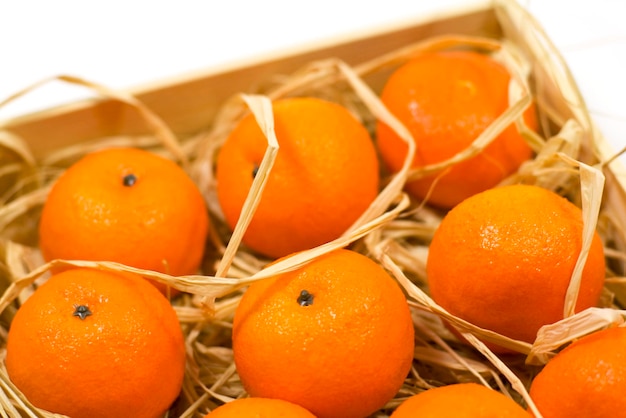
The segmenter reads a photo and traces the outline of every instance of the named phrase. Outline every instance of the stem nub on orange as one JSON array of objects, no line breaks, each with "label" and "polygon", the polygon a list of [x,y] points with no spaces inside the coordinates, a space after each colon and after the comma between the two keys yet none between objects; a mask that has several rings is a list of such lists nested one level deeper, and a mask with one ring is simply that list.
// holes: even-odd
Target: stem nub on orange
[{"label": "stem nub on orange", "polygon": [[[470,197],[448,212],[437,229],[430,245],[427,263],[427,276],[431,295],[436,302],[453,314],[473,324],[515,339],[532,343],[540,327],[563,319],[566,294],[582,245],[583,218],[581,210],[571,202],[555,193],[537,186],[519,184],[494,188]],[[582,274],[582,280],[576,306],[576,312],[597,305],[604,284],[605,272],[605,261],[602,241],[596,231]]]},{"label": "stem nub on orange", "polygon": [[314,260],[298,269],[253,283],[245,292],[235,313],[233,325],[233,350],[236,367],[245,388],[251,396],[278,398],[301,405],[318,417],[362,418],[381,408],[396,395],[411,368],[414,349],[414,329],[407,301],[400,287],[384,269],[368,257],[349,250],[337,250]]},{"label": "stem nub on orange", "polygon": [[[381,93],[381,99],[387,107],[410,131],[416,143],[416,152],[411,167],[417,168],[445,161],[465,149],[499,116],[509,107],[509,83],[511,78],[507,69],[488,55],[470,51],[423,52],[396,70],[387,81]],[[495,186],[518,169],[521,164],[532,156],[532,151],[515,126],[511,125],[481,152],[474,157],[456,164],[442,175],[438,173],[411,181],[406,186],[407,191],[418,199],[425,199],[435,179],[438,179],[428,201],[432,205],[444,208],[450,208],[469,196]],[[377,126],[377,144],[384,162],[391,171],[398,171],[404,163],[408,148],[401,138],[387,125],[381,122]],[[525,114],[526,123],[532,129],[536,129],[535,108],[531,107]]]},{"label": "stem nub on orange", "polygon": [[33,405],[43,409],[77,418],[116,418],[126,416],[138,418],[161,418],[180,394],[185,368],[185,350],[183,334],[175,312],[166,298],[147,281],[137,276],[87,269],[71,269],[52,276],[32,294],[18,310],[10,326],[6,350],[6,366],[9,377]]},{"label": "stem nub on orange", "polygon": [[[378,160],[373,142],[366,128],[343,106],[321,99],[305,97],[276,100],[273,104],[276,137],[280,147],[258,207],[243,237],[243,243],[259,253],[274,258],[314,247],[339,237],[359,218],[377,196],[379,183]],[[239,218],[243,205],[267,147],[267,141],[253,116],[248,114],[232,131],[219,151],[216,174],[218,198],[228,224],[233,229]]]},{"label": "stem nub on orange", "polygon": [[[101,261],[112,261],[138,268],[167,273],[175,276],[196,273],[203,257],[209,225],[208,213],[203,198],[198,189],[182,168],[173,162],[150,152],[133,148],[112,148],[88,154],[65,171],[54,184],[44,205],[39,228],[41,250],[46,261],[58,259]],[[163,291],[165,286],[154,282]]]},{"label": "stem nub on orange", "polygon": [[623,415],[626,410],[626,357],[626,327],[615,327],[592,333],[572,343],[552,358],[533,380],[530,389],[530,395],[538,409],[544,418],[560,418],[581,417],[610,418]]}]

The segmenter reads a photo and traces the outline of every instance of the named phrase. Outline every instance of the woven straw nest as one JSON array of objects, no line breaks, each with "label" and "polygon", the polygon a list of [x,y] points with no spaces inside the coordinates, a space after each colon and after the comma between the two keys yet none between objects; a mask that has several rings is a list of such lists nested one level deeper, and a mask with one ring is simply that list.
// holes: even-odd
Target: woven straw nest
[{"label": "woven straw nest", "polygon": [[[36,160],[26,144],[7,130],[0,130],[0,280],[3,292],[0,301],[2,343],[6,342],[6,331],[19,304],[44,280],[53,264],[61,263],[115,270],[132,270],[186,292],[173,301],[187,338],[189,358],[183,392],[169,414],[173,417],[201,416],[219,404],[245,394],[235,371],[230,343],[231,318],[243,289],[251,282],[296,267],[324,253],[349,245],[383,264],[405,289],[414,313],[416,340],[414,368],[399,393],[377,416],[386,416],[404,398],[434,386],[457,382],[476,381],[495,388],[534,409],[526,389],[533,375],[560,347],[578,337],[624,320],[624,312],[620,309],[626,295],[624,268],[626,234],[616,214],[623,213],[622,187],[614,173],[615,156],[605,155],[603,140],[592,123],[575,84],[560,56],[531,17],[508,2],[495,4],[504,37],[497,39],[451,35],[421,40],[367,62],[352,66],[334,58],[310,63],[293,74],[278,74],[274,80],[261,80],[264,88],[243,93],[224,103],[207,130],[190,137],[178,138],[152,111],[132,96],[72,77],[57,77],[61,81],[86,86],[104,96],[133,105],[152,129],[153,135],[100,138],[96,141],[58,149]],[[409,133],[380,103],[377,93],[389,72],[418,52],[463,47],[488,52],[507,66],[512,75],[510,108],[464,151],[442,163],[411,172],[408,164],[416,148],[411,145],[402,171],[385,176],[380,194],[364,215],[340,238],[272,265],[239,244],[279,149],[273,134],[271,100],[282,97],[304,95],[321,97],[344,104],[370,128],[376,120],[383,120],[412,145]],[[436,305],[428,295],[425,264],[430,239],[443,214],[411,199],[401,191],[407,179],[438,172],[479,152],[508,124],[515,122],[535,151],[535,157],[502,183],[534,183],[568,197],[583,209],[586,244],[596,227],[604,241],[608,263],[606,286],[601,306],[573,315],[580,268],[573,275],[563,320],[542,329],[534,345],[515,341],[460,320]],[[180,162],[204,193],[214,225],[202,275],[175,277],[107,262],[55,261],[45,265],[37,248],[36,228],[39,212],[52,182],[68,165],[89,151],[126,144],[147,149]],[[234,232],[226,227],[215,197],[214,160],[223,140],[239,119],[251,111],[268,136],[268,148],[251,190],[246,210]],[[0,367],[0,408],[6,416],[54,416],[30,405],[9,380]],[[534,100],[540,113],[540,135],[527,130],[520,116]],[[476,338],[509,347],[521,355],[500,359]],[[442,319],[452,322],[474,347],[461,344],[442,324]],[[42,84],[40,83],[11,97],[0,106]]]}]

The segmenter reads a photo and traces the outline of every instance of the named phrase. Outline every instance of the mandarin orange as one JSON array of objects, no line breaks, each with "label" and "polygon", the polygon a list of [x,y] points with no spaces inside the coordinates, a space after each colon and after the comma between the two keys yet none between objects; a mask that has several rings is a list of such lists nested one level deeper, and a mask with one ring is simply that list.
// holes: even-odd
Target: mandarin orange
[{"label": "mandarin orange", "polygon": [[[172,161],[144,150],[132,148],[112,148],[86,155],[64,172],[54,184],[44,205],[39,228],[41,250],[46,261],[61,259],[100,261],[114,261],[134,267],[177,275],[193,274],[197,272],[203,256],[209,225],[208,213],[203,198],[198,189],[182,168]],[[163,291],[165,287],[157,284]]]},{"label": "mandarin orange", "polygon": [[[532,343],[540,327],[556,322],[564,317],[564,302],[574,267],[582,247],[583,218],[581,210],[571,202],[555,193],[537,186],[518,184],[491,189],[470,197],[448,212],[436,230],[430,246],[427,261],[427,276],[431,294],[434,300],[451,313],[476,325],[515,339]],[[576,306],[576,312],[597,305],[604,284],[605,270],[603,244],[596,231],[582,275],[582,280]]]},{"label": "mandarin orange", "polygon": [[458,383],[426,390],[406,400],[391,414],[390,418],[413,418],[417,417],[424,418],[528,418],[532,416],[513,400],[502,393],[475,383]]},{"label": "mandarin orange", "polygon": [[548,362],[531,383],[530,395],[542,416],[546,418],[584,417],[605,418],[622,416],[626,410],[626,399],[624,395],[626,387],[626,327],[615,327],[593,333],[573,342]]},{"label": "mandarin orange", "polygon": [[[487,55],[469,51],[444,51],[420,54],[396,70],[387,81],[381,93],[381,99],[386,106],[410,131],[416,143],[416,152],[411,167],[417,168],[445,161],[465,149],[501,114],[508,108],[510,75],[505,67]],[[439,178],[428,202],[435,206],[450,208],[469,196],[492,187],[517,170],[521,164],[532,156],[532,150],[513,124],[506,129],[478,155],[455,165]],[[408,148],[401,138],[386,124],[378,122],[376,134],[378,147],[384,162],[391,171],[398,171],[404,162]],[[434,181],[441,172],[408,182],[406,188],[415,198],[425,199]],[[526,113],[526,122],[531,129],[536,129],[535,109],[531,107]]]},{"label": "mandarin orange", "polygon": [[220,406],[209,413],[203,418],[315,418],[315,416],[300,406],[280,399],[262,398],[240,398]]},{"label": "mandarin orange", "polygon": [[233,349],[236,367],[245,388],[251,396],[279,398],[301,405],[318,417],[364,417],[382,407],[397,394],[411,367],[414,347],[414,329],[407,301],[400,287],[382,267],[368,257],[350,250],[337,250],[316,259],[296,270],[254,283],[246,290],[235,313],[233,325]]},{"label": "mandarin orange", "polygon": [[[343,106],[321,99],[305,97],[281,99],[274,102],[273,106],[276,135],[280,148],[259,204],[243,238],[243,243],[259,253],[275,258],[317,246],[338,237],[350,227],[377,197],[379,181],[378,162],[375,148],[367,129]],[[242,207],[267,147],[267,142],[253,115],[248,115],[239,123],[226,140],[218,155],[216,175],[218,198],[228,224],[233,229],[239,218]]]},{"label": "mandarin orange", "polygon": [[183,334],[175,312],[167,299],[146,280],[134,275],[76,268],[53,275],[20,306],[10,326],[6,350],[6,366],[9,377],[36,407],[77,418],[105,418],[112,417],[157,418],[163,415],[180,394],[185,368],[185,350]]}]

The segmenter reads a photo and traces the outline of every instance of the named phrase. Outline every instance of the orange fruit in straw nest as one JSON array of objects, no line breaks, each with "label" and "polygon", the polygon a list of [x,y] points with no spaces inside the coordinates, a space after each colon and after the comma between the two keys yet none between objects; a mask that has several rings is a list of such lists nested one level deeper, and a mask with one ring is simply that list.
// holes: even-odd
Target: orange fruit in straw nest
[{"label": "orange fruit in straw nest", "polygon": [[531,418],[532,416],[517,403],[502,393],[476,383],[459,383],[434,388],[421,392],[407,399],[391,414],[390,418],[412,418],[416,417],[427,418]]},{"label": "orange fruit in straw nest", "polygon": [[[417,168],[445,161],[465,149],[499,116],[509,107],[509,90],[510,74],[504,66],[489,56],[481,53],[469,51],[446,51],[440,52],[422,53],[399,68],[389,77],[381,93],[381,101],[410,131],[417,145],[412,167]],[[408,182],[405,189],[417,199],[425,199],[435,179],[438,179],[428,201],[432,205],[447,208],[453,207],[465,198],[494,186],[518,169],[521,164],[532,156],[532,150],[513,124],[507,128],[479,154],[455,165],[444,173],[437,173]],[[382,158],[387,167],[394,172],[398,171],[404,163],[408,149],[404,141],[386,124],[379,121],[376,132],[378,147]],[[524,116],[529,128],[536,129],[535,107],[531,106]]]},{"label": "orange fruit in straw nest", "polygon": [[295,270],[253,283],[245,292],[235,313],[233,325],[233,349],[235,364],[244,387],[251,396],[283,399],[302,406],[318,417],[364,417],[383,407],[398,392],[412,365],[414,346],[414,333],[412,319],[406,298],[396,281],[377,263],[360,253],[343,249],[326,254]]},{"label": "orange fruit in straw nest", "polygon": [[[476,325],[515,339],[532,343],[539,328],[563,318],[566,294],[576,261],[582,248],[583,219],[581,210],[571,202],[555,193],[537,186],[520,184],[493,188],[470,197],[448,212],[436,230],[430,246],[427,261],[427,277],[432,299],[452,314]],[[595,231],[582,276],[576,311],[597,305],[603,287],[605,272],[603,243]]]},{"label": "orange fruit in straw nest", "polygon": [[[281,99],[273,103],[275,130],[280,148],[256,212],[243,237],[243,243],[259,253],[275,258],[311,248],[337,238],[353,224],[377,196],[379,181],[378,162],[375,148],[366,128],[343,106],[324,100],[306,97]],[[249,115],[241,120],[226,140],[218,155],[216,175],[218,198],[228,224],[234,228],[239,218],[243,205],[267,147],[267,141],[253,116]]]},{"label": "orange fruit in straw nest", "polygon": [[580,416],[585,417],[603,418],[623,416],[626,409],[626,353],[626,328],[615,327],[593,333],[573,342],[548,362],[531,383],[530,394],[537,408],[544,418],[555,418]]},{"label": "orange fruit in straw nest", "polygon": [[[101,261],[112,261],[138,268],[167,273],[176,276],[196,273],[203,256],[209,225],[208,214],[203,198],[195,184],[180,166],[169,160],[147,151],[133,148],[112,148],[86,155],[64,172],[54,184],[44,205],[40,223],[40,247],[45,260],[62,259]],[[166,286],[154,282],[163,292]]]},{"label": "orange fruit in straw nest", "polygon": [[301,406],[280,399],[262,398],[240,398],[225,404],[215,409],[203,418],[315,418],[315,416]]},{"label": "orange fruit in straw nest", "polygon": [[30,296],[17,311],[9,330],[6,351],[6,366],[9,377],[32,404],[43,409],[77,418],[86,417],[93,418],[116,417],[155,418],[163,416],[180,393],[185,369],[185,348],[182,332],[174,310],[167,299],[147,281],[137,276],[89,269],[76,268],[53,275]]}]

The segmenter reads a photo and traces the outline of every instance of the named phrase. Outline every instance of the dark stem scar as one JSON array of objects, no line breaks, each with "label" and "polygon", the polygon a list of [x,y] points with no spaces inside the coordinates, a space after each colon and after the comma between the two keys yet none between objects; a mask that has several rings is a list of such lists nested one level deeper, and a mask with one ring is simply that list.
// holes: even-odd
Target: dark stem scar
[{"label": "dark stem scar", "polygon": [[133,174],[132,173],[125,175],[123,178],[123,185],[127,187],[131,187],[132,186],[137,182],[137,177]]},{"label": "dark stem scar", "polygon": [[74,305],[75,311],[74,309],[73,316],[79,317],[82,321],[83,320],[88,316],[92,315],[92,313],[87,305]]},{"label": "dark stem scar", "polygon": [[300,306],[309,306],[313,304],[314,296],[314,295],[310,293],[306,290],[302,290],[299,295],[297,299],[297,303],[298,302]]}]

